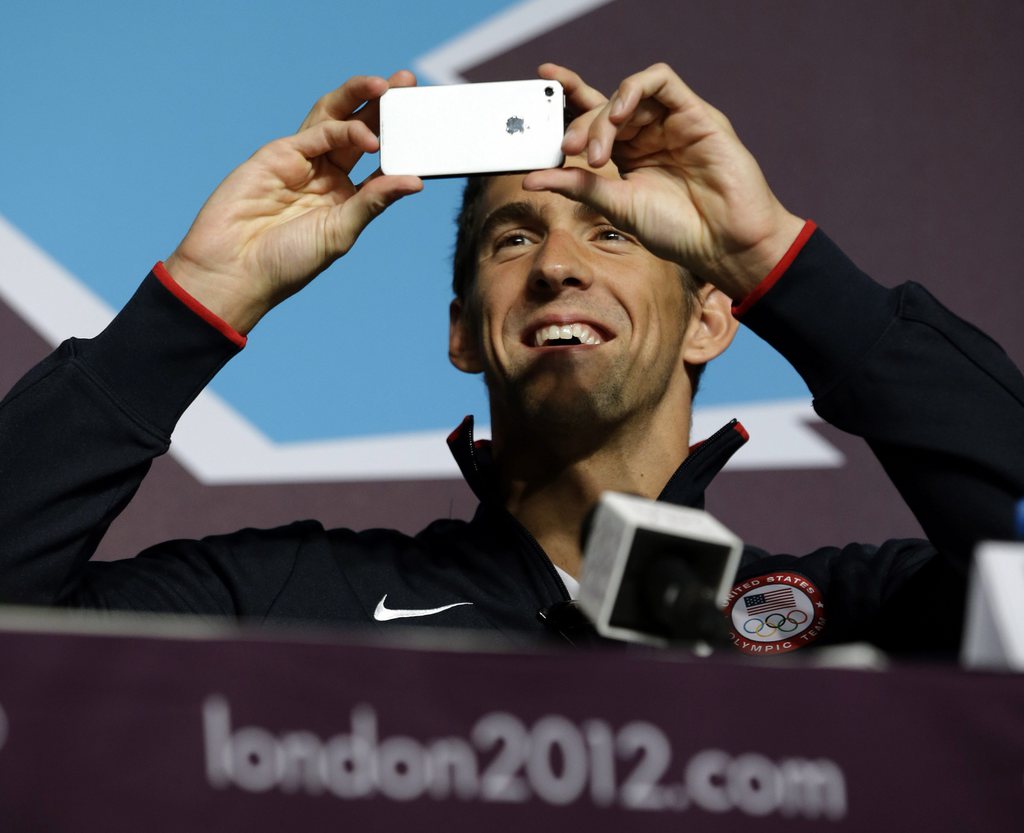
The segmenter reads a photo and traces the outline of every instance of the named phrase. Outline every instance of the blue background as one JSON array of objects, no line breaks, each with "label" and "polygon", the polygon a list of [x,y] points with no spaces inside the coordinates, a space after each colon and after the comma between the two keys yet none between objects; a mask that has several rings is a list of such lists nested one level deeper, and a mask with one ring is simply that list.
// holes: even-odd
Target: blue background
[{"label": "blue background", "polygon": [[[0,213],[113,307],[121,306],[155,261],[168,256],[217,182],[261,144],[295,129],[316,99],[354,73],[390,74],[514,2],[390,3],[384,6],[321,1],[132,3],[6,2],[0,15]],[[218,376],[213,388],[276,441],[301,440],[451,427],[466,413],[475,412],[486,422],[486,399],[481,379],[458,374],[446,361],[449,266],[460,181],[433,181],[422,194],[399,203],[368,228],[352,253],[263,321],[251,334],[248,348]],[[743,330],[735,347],[708,372],[698,405],[806,396],[806,388],[785,363]]]}]

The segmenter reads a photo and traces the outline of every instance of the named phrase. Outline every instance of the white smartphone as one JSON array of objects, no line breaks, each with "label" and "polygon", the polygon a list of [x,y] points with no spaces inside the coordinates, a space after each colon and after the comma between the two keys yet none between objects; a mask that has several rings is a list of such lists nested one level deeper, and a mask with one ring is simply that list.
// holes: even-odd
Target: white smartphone
[{"label": "white smartphone", "polygon": [[560,145],[564,134],[564,91],[557,81],[535,80],[401,88],[391,88],[380,98],[380,167],[384,174],[409,174],[424,177],[443,177],[485,173],[512,173],[560,166],[564,160]]}]

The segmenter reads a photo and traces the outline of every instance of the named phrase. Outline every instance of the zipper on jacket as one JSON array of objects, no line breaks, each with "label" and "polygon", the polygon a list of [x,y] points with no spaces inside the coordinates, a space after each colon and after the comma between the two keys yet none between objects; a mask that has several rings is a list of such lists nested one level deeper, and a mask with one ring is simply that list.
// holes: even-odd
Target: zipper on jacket
[{"label": "zipper on jacket", "polygon": [[563,602],[571,600],[564,582],[559,575],[552,561],[531,532],[503,506],[499,509],[523,535],[533,551],[536,557],[540,558],[545,566],[550,578],[554,580],[556,586],[559,590]]}]

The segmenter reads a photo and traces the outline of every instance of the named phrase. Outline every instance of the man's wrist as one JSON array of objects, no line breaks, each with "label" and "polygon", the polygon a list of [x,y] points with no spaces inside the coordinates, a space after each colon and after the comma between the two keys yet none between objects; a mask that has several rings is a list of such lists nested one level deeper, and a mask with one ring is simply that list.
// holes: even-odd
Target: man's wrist
[{"label": "man's wrist", "polygon": [[155,268],[108,326],[94,338],[77,340],[77,353],[92,375],[101,382],[106,391],[128,411],[163,435],[169,436],[182,412],[225,363],[239,352],[238,343],[219,332],[184,302],[157,273]]},{"label": "man's wrist", "polygon": [[232,324],[200,300],[182,284],[172,272],[172,268],[177,269],[181,273],[179,266],[174,263],[172,255],[167,262],[159,262],[154,266],[153,273],[164,287],[181,302],[193,312],[217,330],[238,347],[242,348],[246,345],[247,337]]},{"label": "man's wrist", "polygon": [[718,266],[719,277],[711,280],[736,303],[750,296],[783,258],[803,229],[806,221],[780,208],[780,215],[772,224],[772,230],[761,238],[756,244],[723,259]]},{"label": "man's wrist", "polygon": [[734,300],[732,314],[739,319],[761,298],[765,295],[784,274],[817,228],[816,224],[811,220],[802,221],[800,230],[795,238],[774,265],[749,293],[742,297]]}]

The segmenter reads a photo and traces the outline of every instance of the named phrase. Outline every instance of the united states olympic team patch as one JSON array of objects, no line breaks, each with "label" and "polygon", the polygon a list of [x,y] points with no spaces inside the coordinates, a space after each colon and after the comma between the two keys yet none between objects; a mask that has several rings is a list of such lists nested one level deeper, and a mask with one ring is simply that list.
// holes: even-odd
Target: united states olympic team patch
[{"label": "united states olympic team patch", "polygon": [[778,572],[752,578],[735,586],[728,597],[726,613],[731,625],[730,637],[737,648],[745,653],[757,655],[784,653],[803,647],[817,639],[826,624],[824,604],[821,593],[814,584],[799,574],[787,572]]}]

